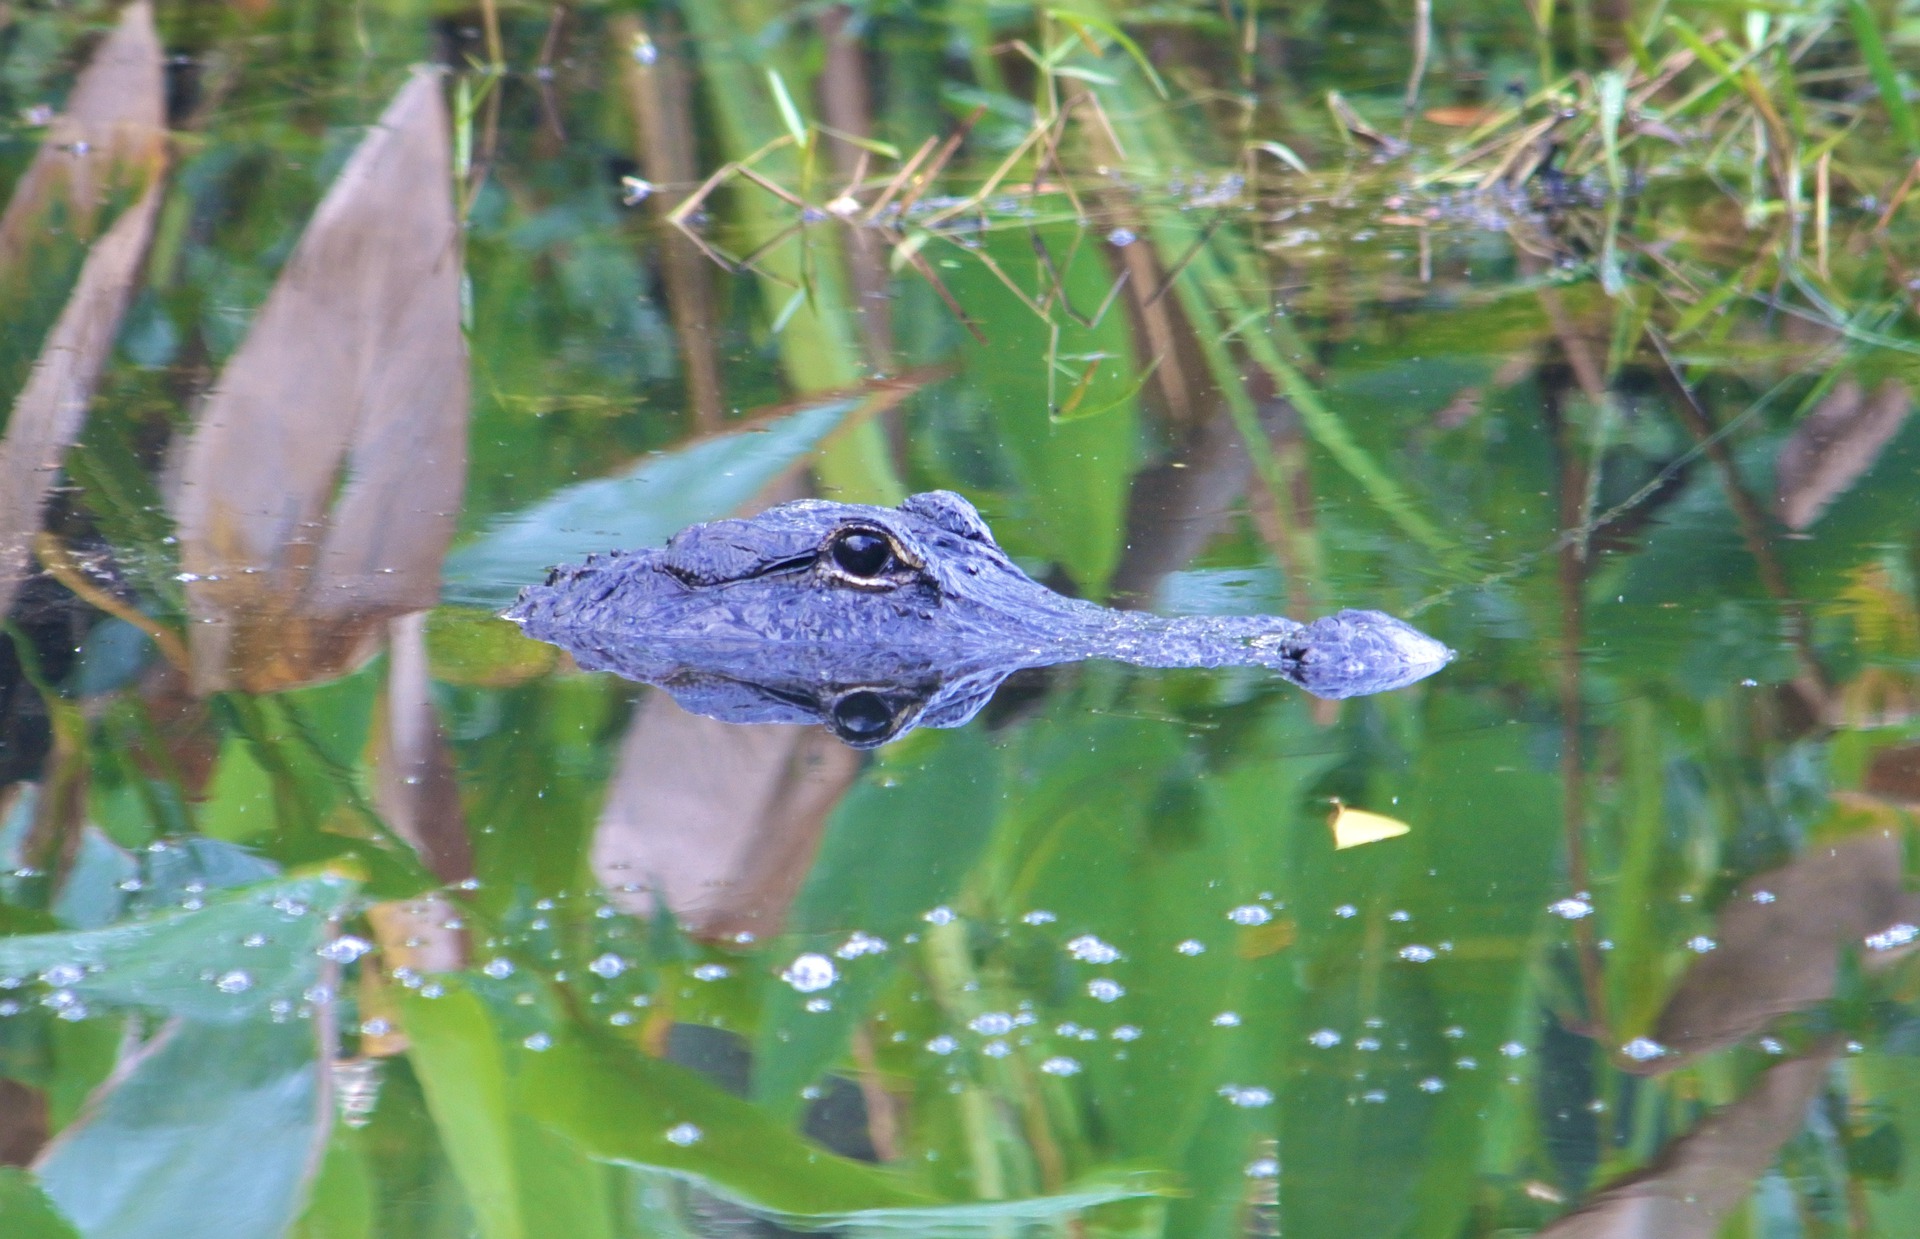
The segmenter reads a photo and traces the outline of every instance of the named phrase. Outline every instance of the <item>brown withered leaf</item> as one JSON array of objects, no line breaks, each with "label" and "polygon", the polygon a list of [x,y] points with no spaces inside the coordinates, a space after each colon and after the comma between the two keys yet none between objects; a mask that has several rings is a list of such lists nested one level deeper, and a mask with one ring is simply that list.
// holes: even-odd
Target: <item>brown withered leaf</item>
[{"label": "brown withered leaf", "polygon": [[1780,450],[1776,467],[1776,508],[1782,522],[1796,531],[1810,527],[1833,501],[1847,490],[1873,466],[1900,428],[1913,404],[1908,385],[1894,379],[1885,380],[1870,395],[1857,380],[1841,378],[1819,404],[1803,419]]},{"label": "brown withered leaf", "polygon": [[141,185],[156,179],[165,153],[165,91],[163,57],[148,0],[137,0],[123,11],[119,22],[94,53],[69,94],[65,112],[56,118],[0,217],[0,271],[13,269],[23,251],[40,240],[47,210],[64,191],[73,227],[85,232],[115,184]]},{"label": "brown withered leaf", "polygon": [[1537,1239],[1715,1239],[1726,1215],[1748,1197],[1756,1180],[1770,1167],[1782,1146],[1800,1130],[1834,1055],[1834,1047],[1826,1044],[1810,1055],[1772,1067],[1737,1101],[1707,1116],[1695,1129],[1666,1147],[1651,1165],[1601,1189],[1579,1209],[1540,1231]]},{"label": "brown withered leaf", "polygon": [[108,181],[127,173],[145,177],[145,190],[90,248],[70,294],[14,404],[0,446],[0,615],[9,610],[61,461],[80,430],[148,248],[160,204],[165,135],[161,51],[146,1],[131,4],[77,81],[66,114],[57,120],[0,217],[0,272],[11,268],[22,249],[39,238],[48,205],[64,184],[76,217],[91,217],[104,198]]},{"label": "brown withered leaf", "polygon": [[469,380],[459,298],[460,249],[453,202],[449,121],[438,76],[423,70],[407,83],[361,144],[319,206],[245,338],[215,385],[182,459],[174,500],[190,607],[194,686],[203,693],[234,687],[266,691],[332,678],[372,655],[389,618],[435,605],[440,570],[464,489]]},{"label": "brown withered leaf", "polygon": [[743,727],[689,714],[658,690],[649,693],[635,714],[621,748],[590,854],[595,875],[622,909],[641,916],[652,913],[655,892],[694,933],[717,938],[748,930],[762,937],[777,931],[817,848],[827,817],[859,773],[859,756],[818,727],[773,725]]},{"label": "brown withered leaf", "polygon": [[[1744,882],[1719,910],[1714,949],[1698,957],[1669,998],[1652,1035],[1670,1053],[1637,1065],[1637,1070],[1661,1073],[1760,1030],[1776,1017],[1825,1000],[1835,992],[1841,950],[1900,924],[1920,923],[1920,895],[1906,890],[1903,880],[1902,839],[1892,826],[1838,840],[1815,843],[1792,863]],[[1868,950],[1865,963],[1877,967],[1901,952]]]}]

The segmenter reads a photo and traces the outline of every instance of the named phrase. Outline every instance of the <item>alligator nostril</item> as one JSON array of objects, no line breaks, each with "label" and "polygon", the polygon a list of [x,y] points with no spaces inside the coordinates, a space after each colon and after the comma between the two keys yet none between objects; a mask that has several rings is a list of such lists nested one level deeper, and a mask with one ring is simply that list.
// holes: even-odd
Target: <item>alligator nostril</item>
[{"label": "alligator nostril", "polygon": [[851,739],[872,739],[884,735],[893,725],[893,712],[880,694],[870,690],[862,690],[847,694],[832,706],[832,717],[835,728],[839,733]]}]

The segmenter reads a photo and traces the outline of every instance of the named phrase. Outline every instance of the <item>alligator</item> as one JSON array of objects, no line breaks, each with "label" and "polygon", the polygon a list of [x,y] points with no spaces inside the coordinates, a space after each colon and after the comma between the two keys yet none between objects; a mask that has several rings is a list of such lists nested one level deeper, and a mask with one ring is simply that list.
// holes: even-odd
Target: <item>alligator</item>
[{"label": "alligator", "polygon": [[1431,675],[1453,658],[1453,651],[1402,621],[1373,610],[1344,610],[1306,624],[1277,616],[1176,618],[1110,609],[1061,595],[1027,576],[999,546],[977,509],[958,493],[936,491],[910,496],[897,508],[800,499],[749,517],[692,525],[657,549],[596,554],[525,589],[505,615],[530,636],[568,649],[579,666],[661,686],[692,712],[736,722],[823,722],[848,745],[874,747],[919,726],[956,728],[972,718],[1009,674],[1019,670],[1097,658],[1159,668],[1262,666],[1316,696],[1335,699],[1396,689]]}]

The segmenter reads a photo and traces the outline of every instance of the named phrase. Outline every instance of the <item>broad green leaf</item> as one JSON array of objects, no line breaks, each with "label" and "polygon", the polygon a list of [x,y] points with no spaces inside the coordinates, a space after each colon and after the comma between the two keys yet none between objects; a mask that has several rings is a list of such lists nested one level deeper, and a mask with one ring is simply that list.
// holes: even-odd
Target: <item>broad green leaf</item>
[{"label": "broad green leaf", "polygon": [[[958,403],[945,417],[980,416],[989,422],[1019,484],[1008,514],[996,514],[996,533],[1021,553],[1036,551],[1062,564],[1085,595],[1100,595],[1117,563],[1125,534],[1126,502],[1135,461],[1141,371],[1154,360],[1135,356],[1124,315],[1116,306],[1093,328],[1065,322],[1054,342],[1049,325],[974,258],[943,276],[986,337],[984,345],[970,339],[961,348],[965,384],[944,386],[931,400]],[[1045,228],[1038,235],[1048,243],[1076,311],[1091,317],[1109,293],[1114,276],[1085,245],[1067,266],[1072,234]],[[1031,294],[1042,277],[1026,234],[995,232],[982,241],[988,253]],[[1097,411],[1097,416],[1072,417],[1077,409]]]},{"label": "broad green leaf", "polygon": [[274,1001],[297,1002],[316,976],[329,918],[338,915],[356,890],[353,882],[328,875],[270,883],[204,899],[204,907],[184,907],[145,919],[102,928],[0,939],[0,976],[41,980],[52,992],[68,994],[81,1007],[133,1005],[203,1021],[237,1021],[261,1011]]},{"label": "broad green leaf", "polygon": [[409,1059],[425,1093],[443,1147],[464,1190],[483,1239],[520,1239],[529,1232],[522,1216],[513,1145],[512,1112],[498,1035],[481,1001],[452,978],[445,979],[445,995],[429,1000],[407,990],[398,990],[402,1019],[410,1044]]},{"label": "broad green leaf", "polygon": [[87,1115],[46,1149],[36,1166],[48,1196],[69,1216],[84,1239],[256,1239],[283,1234],[298,1212],[302,1188],[325,1134],[327,1113],[321,1105],[314,1025],[309,1019],[240,1024],[172,1023],[138,1054],[127,1071],[104,1086]]},{"label": "broad green leaf", "polygon": [[645,1057],[627,1048],[561,1035],[548,1049],[515,1054],[519,1106],[601,1160],[673,1172],[750,1206],[778,1214],[806,1217],[912,1207],[934,1203],[896,1175],[834,1155],[790,1132],[760,1109],[725,1093],[680,1066]]},{"label": "broad green leaf", "polygon": [[768,426],[707,439],[646,460],[623,474],[570,486],[524,512],[504,518],[476,540],[456,549],[447,559],[442,600],[479,606],[503,606],[552,566],[584,558],[590,552],[658,545],[687,525],[728,515],[789,467],[806,457],[858,405],[856,400],[836,399],[796,412]]},{"label": "broad green leaf", "polygon": [[79,1239],[78,1234],[47,1197],[29,1173],[16,1167],[0,1167],[0,1233],[11,1239]]},{"label": "broad green leaf", "polygon": [[918,924],[923,912],[955,895],[979,855],[999,811],[998,761],[978,729],[940,735],[925,733],[887,752],[838,808],[788,918],[793,955],[810,952],[833,957],[855,931],[888,944],[889,950],[836,959],[838,982],[823,994],[832,1002],[827,1011],[808,1011],[809,996],[774,976],[764,983],[753,1079],[755,1098],[778,1114],[792,1114],[800,1105],[800,1092],[844,1053],[849,1035],[894,971],[899,938]]}]

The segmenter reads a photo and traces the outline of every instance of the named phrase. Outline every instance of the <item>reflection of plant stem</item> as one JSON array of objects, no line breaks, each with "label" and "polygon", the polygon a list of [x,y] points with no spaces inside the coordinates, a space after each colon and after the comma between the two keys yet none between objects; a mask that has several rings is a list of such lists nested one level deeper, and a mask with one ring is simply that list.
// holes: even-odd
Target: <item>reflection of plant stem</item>
[{"label": "reflection of plant stem", "polygon": [[1792,594],[1785,573],[1769,537],[1767,519],[1742,482],[1735,461],[1680,369],[1662,333],[1650,322],[1645,333],[1660,355],[1672,384],[1682,398],[1675,404],[1683,423],[1722,476],[1722,483],[1766,592],[1779,604],[1788,621],[1789,633],[1802,672],[1794,684],[1816,719],[1825,720],[1832,685],[1811,644],[1810,621],[1804,606]]},{"label": "reflection of plant stem", "polygon": [[[1584,539],[1563,539],[1558,554],[1558,579],[1561,615],[1558,690],[1562,735],[1560,758],[1563,821],[1569,886],[1582,896],[1593,890],[1586,848],[1582,674],[1582,647],[1584,636],[1584,595],[1590,565]],[[1586,519],[1587,471],[1574,441],[1573,427],[1556,400],[1551,406],[1560,461],[1559,522],[1562,530],[1580,528]],[[1572,922],[1579,970],[1586,1001],[1587,1033],[1597,1039],[1606,1039],[1610,1026],[1601,962],[1592,921],[1583,917]]]},{"label": "reflection of plant stem", "polygon": [[42,698],[52,734],[51,749],[45,761],[43,781],[46,791],[37,804],[34,824],[21,848],[23,862],[31,868],[47,871],[47,891],[55,891],[77,856],[81,829],[85,819],[85,805],[90,767],[87,751],[88,722],[76,703],[62,695],[47,677],[36,646],[16,621],[6,620],[3,631],[11,638],[21,674]]},{"label": "reflection of plant stem", "polygon": [[84,602],[146,633],[171,664],[183,673],[191,674],[191,665],[187,650],[177,634],[169,628],[94,585],[85,578],[71,552],[57,535],[44,531],[36,536],[34,544],[35,555],[48,573]]}]

